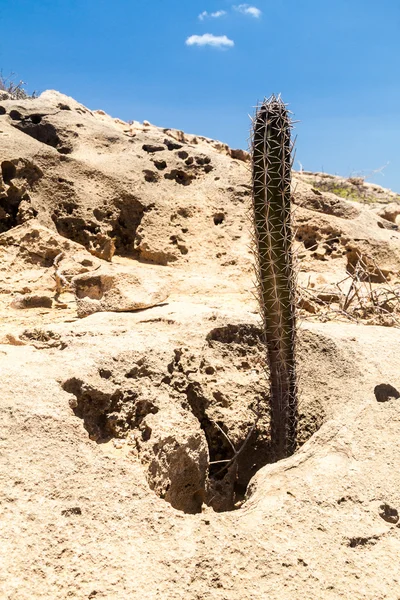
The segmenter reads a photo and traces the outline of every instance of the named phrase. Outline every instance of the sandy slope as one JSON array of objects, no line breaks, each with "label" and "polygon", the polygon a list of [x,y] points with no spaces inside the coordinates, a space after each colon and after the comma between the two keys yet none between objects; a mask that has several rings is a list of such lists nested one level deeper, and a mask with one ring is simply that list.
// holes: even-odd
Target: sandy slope
[{"label": "sandy slope", "polygon": [[[0,101],[0,228],[1,403],[0,450],[1,597],[16,600],[36,598],[298,599],[309,598],[399,599],[400,593],[399,549],[400,466],[398,401],[400,362],[398,328],[361,324],[374,321],[368,314],[356,325],[339,317],[340,298],[331,298],[328,308],[318,302],[362,260],[374,287],[397,286],[400,260],[400,236],[395,225],[370,208],[313,187],[298,175],[294,195],[301,284],[314,294],[304,303],[299,338],[299,365],[301,374],[300,441],[305,442],[292,458],[269,466],[268,411],[260,420],[239,460],[222,479],[208,462],[232,457],[230,441],[239,449],[254,422],[254,407],[265,395],[264,355],[254,299],[248,220],[249,194],[246,156],[214,141],[136,123],[130,125],[95,112],[56,92],[47,92],[35,101]],[[107,293],[114,310],[77,318],[77,301],[68,282],[75,276],[87,278],[87,298],[101,299]],[[56,296],[54,259],[62,254],[59,267],[68,284]],[[168,289],[168,297],[161,301],[148,296],[149,283],[154,291]],[[147,308],[132,312],[128,305],[145,297]],[[104,288],[112,270],[111,293]],[[30,302],[42,304],[33,308],[17,308]]]}]

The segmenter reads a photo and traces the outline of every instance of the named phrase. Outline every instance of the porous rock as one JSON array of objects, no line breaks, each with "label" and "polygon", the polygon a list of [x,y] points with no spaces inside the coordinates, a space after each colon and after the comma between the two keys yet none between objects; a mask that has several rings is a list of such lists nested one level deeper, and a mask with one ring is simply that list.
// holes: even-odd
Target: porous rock
[{"label": "porous rock", "polygon": [[[300,377],[299,450],[289,459],[269,465],[268,373],[253,295],[253,271],[248,220],[250,194],[248,166],[226,144],[173,130],[125,122],[92,111],[58,92],[45,92],[38,99],[0,102],[2,199],[0,250],[1,381],[0,500],[6,526],[1,533],[0,595],[10,599],[120,598],[241,600],[262,598],[299,600],[305,598],[372,600],[397,597],[399,544],[397,515],[400,509],[399,394],[399,330],[393,327],[349,323],[337,310],[360,260],[366,265],[365,283],[382,292],[397,285],[400,265],[400,233],[384,227],[372,204],[396,202],[396,194],[365,182],[344,180],[324,174],[294,174],[299,200],[294,216],[300,288],[310,288],[308,318],[299,326],[298,361]],[[135,275],[142,282],[172,280],[169,301],[145,311],[96,313],[87,319],[77,319],[73,294],[64,293],[66,308],[17,311],[10,308],[11,293],[47,295],[54,290],[54,259],[64,253],[56,265],[67,279],[85,269],[95,275],[109,266],[87,252],[104,240],[115,239],[114,270]],[[30,218],[37,211],[36,220],[15,228],[18,218]],[[154,155],[142,149],[147,144],[165,148]],[[82,382],[75,391],[64,386],[67,381]]]},{"label": "porous rock", "polygon": [[156,492],[159,497],[163,498],[175,508],[190,513],[199,513],[206,494],[206,480],[209,463],[207,443],[203,432],[200,428],[198,421],[191,415],[169,401],[166,396],[163,408],[155,414],[150,413],[141,424],[142,434],[139,438],[138,444],[141,452],[141,461],[147,465],[147,477],[150,487]]},{"label": "porous rock", "polygon": [[104,266],[97,270],[74,277],[72,281],[76,299],[78,317],[85,317],[96,312],[106,312],[111,311],[120,312],[133,311],[148,308],[164,302],[168,296],[168,291],[164,283],[156,278],[147,280],[133,273],[128,269],[121,266],[116,267],[111,265],[107,267]]},{"label": "porous rock", "polygon": [[39,308],[51,308],[53,303],[52,298],[47,295],[27,294],[17,294],[13,299],[11,303],[11,307],[16,309]]},{"label": "porous rock", "polygon": [[198,420],[189,412],[183,409],[178,398],[171,396],[169,388],[161,383],[165,367],[156,352],[146,357],[134,352],[119,353],[112,361],[103,360],[100,365],[82,378],[72,377],[63,382],[63,389],[71,394],[69,404],[77,416],[82,419],[91,440],[101,443],[113,439],[121,449],[126,443],[140,459],[145,468],[147,480],[151,489],[177,509],[189,513],[199,513],[206,494],[207,471],[209,463],[207,442]]},{"label": "porous rock", "polygon": [[399,220],[400,212],[400,203],[392,202],[384,206],[380,207],[377,214],[386,220],[392,223],[400,224],[400,218]]},{"label": "porous rock", "polygon": [[16,291],[18,292],[28,287],[30,292],[41,295],[45,292],[56,292],[55,271],[55,261],[56,257],[59,263],[57,267],[64,279],[69,284],[72,277],[99,267],[102,262],[94,257],[82,246],[64,237],[42,225],[34,219],[0,234],[0,258],[2,266],[0,273],[0,283],[4,290]]}]

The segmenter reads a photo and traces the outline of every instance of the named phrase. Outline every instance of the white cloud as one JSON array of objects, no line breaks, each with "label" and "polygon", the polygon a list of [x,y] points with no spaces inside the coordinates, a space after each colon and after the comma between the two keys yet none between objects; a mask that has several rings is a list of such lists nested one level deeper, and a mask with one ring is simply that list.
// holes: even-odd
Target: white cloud
[{"label": "white cloud", "polygon": [[241,4],[239,5],[234,7],[235,10],[243,14],[249,15],[258,18],[260,17],[262,13],[261,10],[253,6],[251,6],[247,4]]},{"label": "white cloud", "polygon": [[211,17],[216,18],[218,18],[227,14],[226,11],[222,10],[220,10],[213,13],[211,13]]},{"label": "white cloud", "polygon": [[204,46],[208,45],[214,47],[234,47],[234,41],[230,39],[225,35],[221,36],[215,36],[212,34],[207,33],[201,36],[197,35],[193,35],[187,38],[185,43],[189,46],[197,45],[200,46]]},{"label": "white cloud", "polygon": [[204,11],[198,16],[199,20],[203,21],[204,19],[209,18],[218,18],[223,16],[227,14],[226,11],[222,10],[217,11],[212,13],[208,13],[207,11]]}]

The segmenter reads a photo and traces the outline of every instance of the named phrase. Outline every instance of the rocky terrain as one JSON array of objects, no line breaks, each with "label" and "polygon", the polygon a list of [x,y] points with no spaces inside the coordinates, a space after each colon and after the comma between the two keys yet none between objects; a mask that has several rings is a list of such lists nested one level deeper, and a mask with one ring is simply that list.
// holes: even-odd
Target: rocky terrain
[{"label": "rocky terrain", "polygon": [[268,375],[254,290],[251,242],[249,155],[207,138],[136,122],[127,123],[85,107],[60,93],[49,90],[36,99],[14,100],[3,94],[0,104],[0,350],[1,380],[0,473],[1,597],[9,600],[118,598],[251,600],[256,599],[400,599],[400,505],[399,328],[400,206],[397,194],[371,184],[304,172],[293,174],[293,193],[299,312],[298,358],[301,377],[299,447],[293,457],[272,465],[269,446]]}]

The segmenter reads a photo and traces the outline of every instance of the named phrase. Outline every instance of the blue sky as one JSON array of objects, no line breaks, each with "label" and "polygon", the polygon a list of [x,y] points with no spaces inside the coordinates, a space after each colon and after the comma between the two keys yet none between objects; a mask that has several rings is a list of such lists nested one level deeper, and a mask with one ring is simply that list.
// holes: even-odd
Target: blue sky
[{"label": "blue sky", "polygon": [[[0,65],[5,75],[11,71],[28,83],[28,90],[56,89],[72,96],[91,108],[100,108],[123,119],[148,120],[157,125],[177,128],[222,140],[234,147],[247,147],[249,116],[258,100],[273,93],[281,93],[297,120],[297,158],[306,170],[322,170],[347,176],[354,174],[370,175],[368,179],[400,192],[400,0],[257,0],[248,4],[223,0],[0,0]],[[382,173],[372,173],[386,165]]]}]

